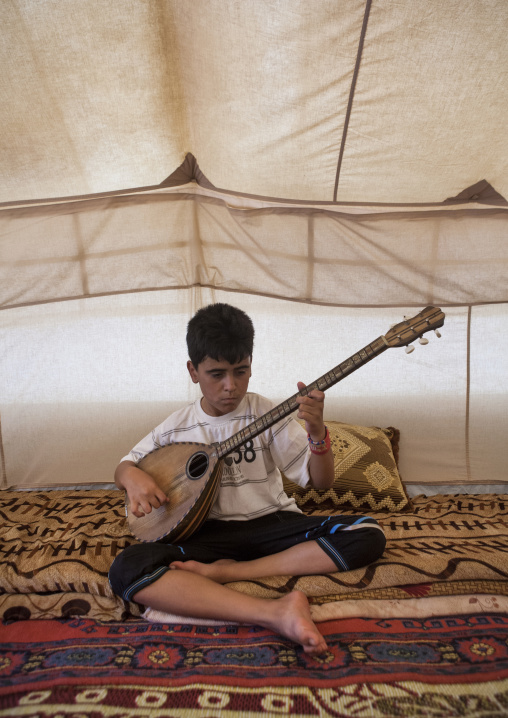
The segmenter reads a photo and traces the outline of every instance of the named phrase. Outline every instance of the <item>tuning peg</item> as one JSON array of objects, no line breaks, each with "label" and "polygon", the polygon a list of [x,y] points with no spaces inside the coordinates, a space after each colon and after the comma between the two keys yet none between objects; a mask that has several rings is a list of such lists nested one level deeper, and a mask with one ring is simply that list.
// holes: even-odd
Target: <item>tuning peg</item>
[{"label": "tuning peg", "polygon": [[405,349],[405,352],[408,354],[412,353],[414,351],[415,347],[412,345],[407,345]]},{"label": "tuning peg", "polygon": [[420,337],[419,342],[419,343],[423,345],[427,345],[429,342],[429,340],[428,339],[424,337]]},{"label": "tuning peg", "polygon": [[437,337],[440,338],[441,338],[442,335],[441,334],[438,329],[435,329],[434,331]]}]

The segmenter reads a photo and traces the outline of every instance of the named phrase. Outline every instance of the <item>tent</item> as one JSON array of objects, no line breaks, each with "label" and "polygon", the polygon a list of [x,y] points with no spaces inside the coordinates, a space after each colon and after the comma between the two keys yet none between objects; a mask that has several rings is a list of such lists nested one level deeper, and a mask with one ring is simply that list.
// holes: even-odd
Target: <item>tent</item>
[{"label": "tent", "polygon": [[174,409],[195,398],[195,388],[186,374],[185,324],[196,308],[212,301],[228,301],[249,311],[257,330],[251,389],[281,401],[296,391],[296,381],[312,381],[388,330],[390,325],[430,304],[447,313],[442,335],[411,354],[391,349],[328,391],[326,416],[350,423],[397,427],[401,430],[400,469],[409,491],[489,491],[507,484],[508,171],[506,145],[508,4],[503,0],[428,2],[381,0],[241,0],[127,0],[117,4],[102,0],[14,0],[1,4],[0,159],[0,475],[3,488],[83,485],[110,483],[117,462],[139,438]]}]

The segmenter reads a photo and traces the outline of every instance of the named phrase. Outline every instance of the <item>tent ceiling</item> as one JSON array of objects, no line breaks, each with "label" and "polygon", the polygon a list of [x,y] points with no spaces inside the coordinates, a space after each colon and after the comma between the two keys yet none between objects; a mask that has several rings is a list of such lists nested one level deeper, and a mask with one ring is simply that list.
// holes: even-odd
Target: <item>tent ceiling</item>
[{"label": "tent ceiling", "polygon": [[367,202],[441,202],[485,178],[503,197],[508,197],[508,169],[506,161],[507,55],[508,4],[505,0],[347,1],[182,0],[124,0],[120,3],[91,0],[80,3],[58,0],[16,0],[0,4],[2,34],[0,94],[0,202],[104,192],[158,184],[192,152],[210,183],[219,188],[258,195],[310,201]]},{"label": "tent ceiling", "polygon": [[0,376],[0,486],[38,486],[110,481],[119,458],[169,411],[193,399],[195,387],[185,373],[184,329],[190,315],[206,302],[231,300],[251,314],[257,329],[256,360],[252,389],[280,400],[292,393],[296,379],[313,380],[401,318],[428,303],[446,307],[444,340],[421,352],[384,355],[327,400],[329,416],[363,424],[392,425],[402,429],[401,468],[405,480],[416,485],[499,484],[506,481],[506,451],[508,272],[508,170],[506,155],[508,1],[500,0],[11,0],[0,3]]}]

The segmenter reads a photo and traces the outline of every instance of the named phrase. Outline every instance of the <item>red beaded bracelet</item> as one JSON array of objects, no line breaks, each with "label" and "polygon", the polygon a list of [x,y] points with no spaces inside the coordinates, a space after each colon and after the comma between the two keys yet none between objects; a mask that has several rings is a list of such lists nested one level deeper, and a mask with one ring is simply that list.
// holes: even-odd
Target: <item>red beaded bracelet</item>
[{"label": "red beaded bracelet", "polygon": [[325,425],[325,437],[322,441],[314,442],[308,433],[308,437],[309,446],[311,453],[316,454],[325,454],[330,450],[331,446],[329,433],[327,428]]}]

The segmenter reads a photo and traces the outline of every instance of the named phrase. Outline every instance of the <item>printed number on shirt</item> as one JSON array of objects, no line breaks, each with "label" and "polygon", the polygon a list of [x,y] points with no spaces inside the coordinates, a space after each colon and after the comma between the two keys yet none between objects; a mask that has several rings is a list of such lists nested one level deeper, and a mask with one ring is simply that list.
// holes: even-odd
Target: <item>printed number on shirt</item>
[{"label": "printed number on shirt", "polygon": [[250,440],[244,444],[243,448],[237,449],[236,454],[233,458],[236,465],[241,462],[243,458],[247,463],[251,463],[255,461],[256,457],[253,441]]}]

